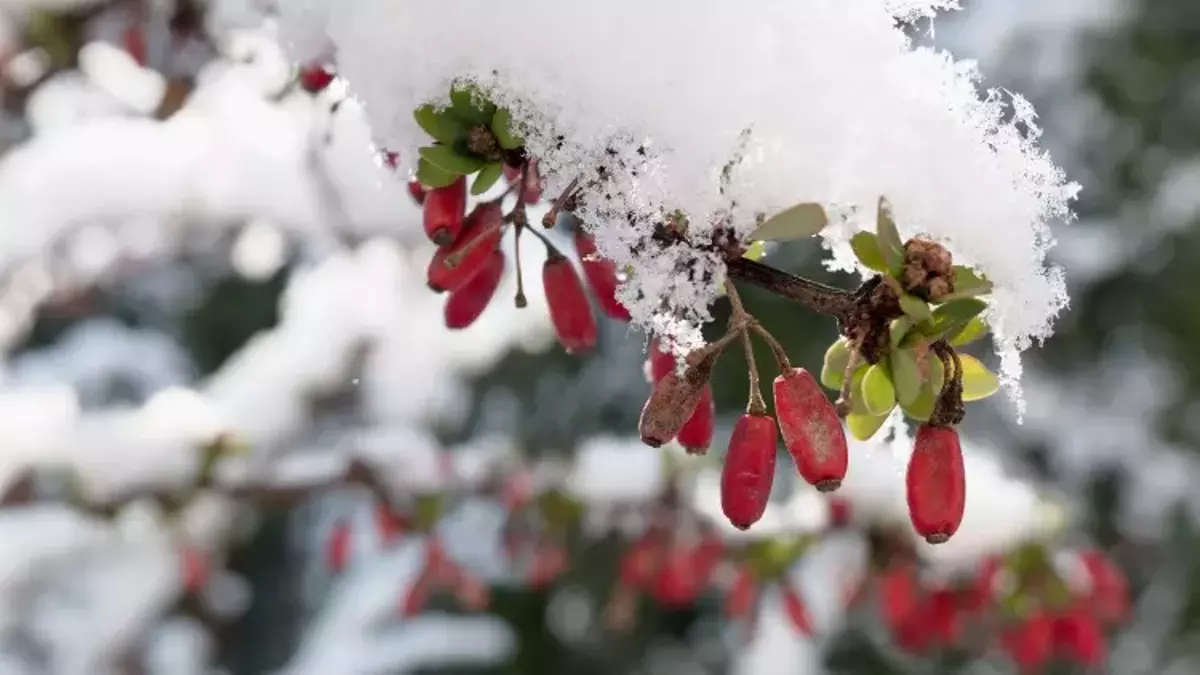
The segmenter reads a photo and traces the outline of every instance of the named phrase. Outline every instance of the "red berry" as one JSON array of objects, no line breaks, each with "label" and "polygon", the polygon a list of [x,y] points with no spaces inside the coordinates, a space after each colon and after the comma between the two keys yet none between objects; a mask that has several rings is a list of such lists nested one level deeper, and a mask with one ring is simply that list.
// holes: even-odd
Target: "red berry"
[{"label": "red berry", "polygon": [[952,589],[939,589],[930,593],[925,601],[926,607],[926,620],[933,636],[944,646],[952,646],[957,643],[962,631],[962,618],[958,602],[958,593]]},{"label": "red berry", "polygon": [[1106,639],[1097,620],[1083,607],[1075,607],[1053,618],[1053,640],[1058,651],[1071,660],[1083,665],[1098,666],[1103,663],[1106,653]]},{"label": "red berry", "polygon": [[656,383],[668,374],[675,372],[677,363],[675,356],[668,351],[662,349],[661,343],[657,339],[653,339],[650,346],[649,357],[651,382]]},{"label": "red berry", "polygon": [[970,587],[964,595],[963,601],[964,609],[973,612],[980,612],[985,611],[992,606],[995,598],[997,580],[1004,571],[1004,563],[1001,558],[994,556],[988,556],[983,560],[974,580]]},{"label": "red berry", "polygon": [[503,168],[503,174],[510,183],[517,181],[521,175],[521,168],[518,166],[511,166],[506,164]]},{"label": "red berry", "polygon": [[1000,641],[1004,649],[1016,665],[1024,672],[1036,672],[1052,656],[1054,635],[1054,622],[1045,612],[1037,611],[1028,617],[1009,627],[1001,634]]},{"label": "red berry", "polygon": [[777,450],[777,430],[774,419],[767,415],[744,414],[736,423],[722,471],[721,482],[721,498],[723,513],[736,528],[746,530],[761,518],[765,511],[770,494],[774,476]]},{"label": "red berry", "polygon": [[141,25],[133,24],[125,28],[122,35],[122,42],[124,49],[134,60],[140,66],[145,66],[147,62],[147,46],[144,31]]},{"label": "red berry", "polygon": [[540,176],[536,161],[530,159],[525,175],[525,179],[521,189],[521,196],[526,205],[535,205],[540,202],[544,189],[544,182]]},{"label": "red berry", "polygon": [[481,611],[487,609],[490,603],[490,592],[488,586],[474,576],[464,574],[459,577],[455,590],[455,595],[461,605],[469,611]]},{"label": "red berry", "polygon": [[916,572],[913,566],[906,564],[893,566],[882,572],[879,578],[881,611],[886,626],[894,632],[900,629],[918,609],[919,601]]},{"label": "red berry", "polygon": [[691,416],[679,431],[676,439],[688,454],[701,455],[706,453],[712,442],[715,428],[715,403],[711,385],[706,384],[703,389],[700,400]]},{"label": "red berry", "polygon": [[664,552],[661,543],[657,538],[647,535],[632,544],[624,553],[619,564],[619,585],[630,588],[644,588],[652,581],[659,566],[660,559]]},{"label": "red berry", "polygon": [[411,617],[419,613],[428,603],[433,587],[433,579],[427,570],[419,574],[408,588],[401,592],[401,600],[398,612],[401,617]]},{"label": "red berry", "polygon": [[729,618],[736,619],[746,616],[752,609],[757,591],[757,585],[751,571],[747,567],[739,570],[725,597],[724,604],[724,612]]},{"label": "red berry", "polygon": [[567,553],[563,547],[551,544],[547,544],[539,547],[535,553],[529,573],[529,585],[535,589],[541,589],[553,582],[566,570],[569,561]]},{"label": "red berry", "polygon": [[594,294],[596,295],[602,310],[610,317],[622,321],[629,321],[631,317],[630,312],[615,298],[618,282],[615,262],[598,256],[594,241],[590,235],[577,228],[575,236],[576,247],[581,259],[585,277]]},{"label": "red berry", "polygon": [[184,589],[189,592],[199,591],[207,585],[211,577],[211,569],[207,558],[202,552],[190,547],[185,547],[180,552],[180,567],[181,579]]},{"label": "red berry", "polygon": [[307,91],[311,93],[317,93],[327,88],[335,78],[335,74],[322,65],[310,65],[299,70],[299,81],[302,87]]},{"label": "red berry", "polygon": [[478,273],[474,275],[463,285],[451,293],[444,308],[444,319],[446,327],[452,330],[465,329],[474,323],[490,303],[499,285],[504,271],[505,257],[502,250],[495,249]]},{"label": "red berry", "polygon": [[813,635],[813,629],[807,609],[799,594],[796,590],[785,583],[780,586],[783,605],[785,612],[798,632],[806,637]]},{"label": "red berry", "polygon": [[329,571],[336,574],[344,571],[348,564],[352,540],[352,530],[348,521],[339,521],[334,525],[327,542],[325,554],[326,566]]},{"label": "red berry", "polygon": [[543,284],[551,318],[558,340],[568,353],[582,352],[593,348],[597,339],[597,325],[581,281],[570,261],[553,249],[548,255],[543,268]]},{"label": "red berry", "polygon": [[1102,622],[1119,622],[1125,618],[1129,610],[1129,594],[1127,580],[1119,567],[1104,552],[1097,550],[1087,550],[1080,553],[1080,558],[1090,578],[1091,587],[1087,598],[1092,610]]},{"label": "red berry", "polygon": [[837,529],[847,527],[851,522],[853,515],[851,504],[848,500],[838,497],[832,497],[829,499],[830,519],[830,524],[832,528]]},{"label": "red berry", "polygon": [[667,553],[655,579],[654,595],[657,600],[667,607],[680,608],[692,604],[708,581],[705,567],[692,550],[676,547]]},{"label": "red berry", "polygon": [[389,169],[394,170],[398,167],[401,158],[399,153],[389,150],[383,149],[381,152],[384,163]]},{"label": "red berry", "polygon": [[944,543],[956,532],[962,521],[965,509],[965,468],[958,435],[954,429],[923,424],[918,430],[914,449],[906,470],[906,488],[910,519],[917,533],[932,544]]},{"label": "red berry", "polygon": [[439,246],[444,247],[456,241],[463,228],[467,196],[466,177],[460,177],[450,185],[429,190],[425,197],[423,213],[423,224],[424,230],[429,239]]},{"label": "red berry", "polygon": [[427,192],[423,185],[417,180],[414,178],[408,181],[407,186],[408,192],[413,201],[420,206],[424,204]]},{"label": "red berry", "polygon": [[406,524],[403,518],[393,512],[387,504],[380,503],[375,510],[377,528],[380,539],[384,546],[392,544],[406,532]]},{"label": "red berry", "polygon": [[427,283],[433,289],[440,292],[456,290],[462,286],[484,267],[492,253],[500,246],[503,232],[502,228],[503,212],[500,204],[488,202],[477,206],[467,218],[461,232],[452,245],[437,250],[430,262],[427,273]]},{"label": "red berry", "polygon": [[840,487],[846,473],[848,461],[848,448],[842,423],[834,407],[815,379],[805,368],[795,368],[791,372],[779,375],[773,383],[776,411],[783,440],[802,478],[825,493]]}]

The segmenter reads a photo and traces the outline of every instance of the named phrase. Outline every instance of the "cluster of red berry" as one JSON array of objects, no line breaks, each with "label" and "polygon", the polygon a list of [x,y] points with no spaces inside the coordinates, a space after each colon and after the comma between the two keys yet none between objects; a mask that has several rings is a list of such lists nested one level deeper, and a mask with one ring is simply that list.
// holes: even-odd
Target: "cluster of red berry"
[{"label": "cluster of red berry", "polygon": [[[479,202],[467,213],[467,180],[461,176],[447,186],[427,189],[414,179],[409,183],[410,193],[423,210],[424,232],[438,247],[428,266],[427,282],[432,290],[449,293],[444,312],[445,325],[452,329],[463,329],[473,324],[493,300],[507,262],[500,247],[503,235],[512,224],[518,234],[527,229],[540,238],[548,253],[542,271],[543,286],[553,326],[558,340],[568,352],[582,352],[594,347],[597,337],[597,323],[583,283],[572,264],[551,242],[522,222],[524,206],[537,204],[542,199],[543,185],[533,169],[508,171],[511,187],[501,198]],[[629,321],[630,315],[615,297],[619,281],[615,264],[598,256],[591,236],[576,226],[574,242],[587,283],[604,313],[615,320]],[[508,214],[504,213],[503,200],[511,191],[518,194],[517,208]],[[517,307],[525,306],[521,270],[518,264]]]},{"label": "cluster of red berry", "polygon": [[1109,557],[1099,550],[1072,551],[1066,556],[1080,568],[1071,580],[1055,572],[1044,547],[1030,546],[1004,558],[988,558],[966,583],[928,588],[921,585],[916,563],[892,564],[878,574],[875,581],[880,612],[898,647],[916,655],[926,655],[938,649],[961,648],[980,650],[997,645],[1024,672],[1037,672],[1054,657],[1093,667],[1102,664],[1107,652],[1105,629],[1124,620],[1130,607],[1127,580]]}]

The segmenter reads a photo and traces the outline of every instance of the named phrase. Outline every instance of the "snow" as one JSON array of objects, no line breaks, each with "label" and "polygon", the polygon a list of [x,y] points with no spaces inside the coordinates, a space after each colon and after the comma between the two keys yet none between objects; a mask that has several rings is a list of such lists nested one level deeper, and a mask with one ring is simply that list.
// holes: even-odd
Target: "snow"
[{"label": "snow", "polygon": [[[881,194],[890,198],[903,236],[925,233],[949,244],[960,262],[977,266],[998,286],[991,314],[1008,384],[1014,388],[1021,373],[1016,353],[1050,334],[1052,321],[1067,301],[1060,272],[1046,267],[1045,254],[1053,244],[1046,223],[1069,216],[1068,204],[1077,191],[1037,144],[1036,116],[1024,98],[1001,91],[980,92],[980,74],[947,54],[911,47],[895,18],[913,19],[956,6],[953,2],[830,0],[730,3],[719,0],[620,0],[582,5],[551,0],[526,0],[519,6],[476,0],[363,0],[352,5],[308,0],[283,5],[283,33],[297,61],[311,59],[327,40],[335,46],[338,72],[365,107],[375,138],[411,163],[415,148],[427,142],[411,115],[414,107],[443,100],[454,78],[473,80],[498,103],[509,108],[549,180],[551,196],[579,174],[589,178],[604,166],[610,178],[590,196],[581,214],[596,232],[599,251],[635,272],[622,294],[638,323],[678,332],[685,343],[698,337],[689,325],[654,324],[656,312],[705,321],[717,287],[677,273],[687,264],[722,277],[718,260],[692,249],[642,247],[665,210],[684,209],[697,236],[726,211],[740,235],[750,235],[756,213],[770,214],[802,201],[819,201],[843,214],[822,234],[836,267],[856,269],[847,242],[853,232],[872,226],[873,206]],[[730,186],[723,195],[718,178],[746,128],[752,131]]]}]

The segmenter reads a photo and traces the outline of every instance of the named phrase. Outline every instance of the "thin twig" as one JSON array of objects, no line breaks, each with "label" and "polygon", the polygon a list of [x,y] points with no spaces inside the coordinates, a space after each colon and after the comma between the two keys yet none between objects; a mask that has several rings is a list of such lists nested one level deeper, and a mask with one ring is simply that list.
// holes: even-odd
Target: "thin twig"
[{"label": "thin twig", "polygon": [[766,342],[772,351],[782,374],[790,373],[793,369],[791,362],[783,347],[775,337],[764,327],[756,320],[751,323],[750,327]]},{"label": "thin twig", "polygon": [[544,228],[548,229],[552,229],[556,224],[559,214],[563,209],[568,200],[572,199],[580,181],[580,177],[576,176],[563,191],[558,199],[554,200],[551,207],[543,217],[542,222]]},{"label": "thin twig", "polygon": [[841,320],[845,320],[852,315],[855,307],[854,296],[851,292],[828,286],[803,278],[746,258],[739,257],[727,262],[727,274],[731,278],[758,286],[775,294],[801,304],[816,312],[836,317]]},{"label": "thin twig", "polygon": [[741,340],[748,367],[750,393],[747,409],[748,414],[759,416],[766,414],[766,407],[761,392],[760,377],[754,353],[749,327],[753,321],[752,317],[747,313],[734,284],[731,280],[727,280],[724,285],[732,307],[732,314],[729,327],[729,334],[736,334]]}]

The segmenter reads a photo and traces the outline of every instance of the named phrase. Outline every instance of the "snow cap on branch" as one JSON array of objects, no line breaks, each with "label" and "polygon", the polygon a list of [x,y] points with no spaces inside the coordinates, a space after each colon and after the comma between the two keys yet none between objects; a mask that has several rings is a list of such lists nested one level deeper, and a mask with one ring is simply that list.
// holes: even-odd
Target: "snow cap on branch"
[{"label": "snow cap on branch", "polygon": [[[834,252],[834,266],[857,268],[847,243],[850,236],[873,225],[874,205],[882,194],[890,199],[903,237],[925,234],[949,245],[959,262],[978,267],[996,286],[992,318],[1010,382],[1020,374],[1016,353],[1050,332],[1051,321],[1067,301],[1060,272],[1046,268],[1048,221],[1069,216],[1068,204],[1078,190],[1035,144],[1039,133],[1031,107],[1021,97],[977,90],[978,73],[945,54],[913,47],[898,23],[957,6],[944,0],[774,0],[738,4],[719,0],[617,0],[601,3],[567,3],[551,0],[498,3],[479,0],[363,0],[333,9],[328,0],[283,4],[285,36],[302,47],[293,56],[308,59],[316,36],[327,36],[335,46],[338,72],[365,106],[376,137],[411,167],[418,147],[431,142],[413,120],[413,109],[427,102],[445,102],[452,81],[468,79],[512,113],[529,151],[538,158],[551,195],[576,177],[603,179],[591,188],[580,214],[596,233],[598,252],[632,268],[634,279],[621,290],[636,322],[647,326],[663,306],[690,321],[705,321],[723,271],[718,256],[691,248],[646,246],[654,225],[677,208],[688,214],[690,236],[702,235],[720,220],[749,238],[759,218],[801,202],[820,202],[835,216],[822,235]],[[687,334],[687,325],[659,322],[659,327]],[[739,157],[723,188],[723,170]]]}]

